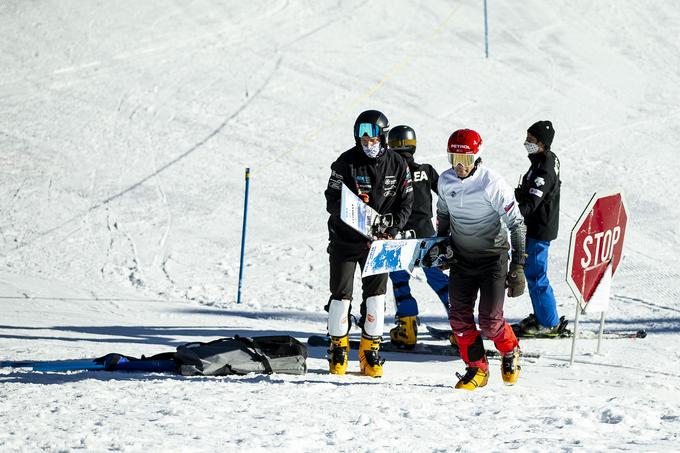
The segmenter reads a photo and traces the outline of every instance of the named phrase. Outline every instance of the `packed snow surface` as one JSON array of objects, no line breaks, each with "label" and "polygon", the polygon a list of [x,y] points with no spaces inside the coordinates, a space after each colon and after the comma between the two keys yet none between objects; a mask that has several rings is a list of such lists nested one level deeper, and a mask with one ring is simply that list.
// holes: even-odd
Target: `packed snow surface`
[{"label": "packed snow surface", "polygon": [[[601,0],[489,2],[489,59],[485,58],[483,5],[481,1],[196,2],[143,1],[99,2],[3,0],[0,13],[0,360],[42,360],[96,357],[111,352],[140,356],[175,350],[178,344],[235,335],[290,334],[302,340],[325,331],[328,275],[325,188],[333,159],[353,145],[352,125],[357,114],[369,107],[383,111],[393,124],[408,124],[418,132],[416,160],[446,170],[445,144],[450,133],[459,128],[475,128],[483,137],[484,162],[514,186],[529,164],[522,144],[529,124],[549,118],[557,130],[553,148],[562,161],[561,230],[551,248],[550,271],[560,314],[574,320],[576,301],[565,281],[570,230],[593,193],[624,192],[629,217],[623,260],[614,278],[606,328],[612,331],[648,330],[647,339],[605,340],[598,355],[596,339],[578,340],[574,366],[569,366],[571,340],[523,340],[522,350],[540,354],[540,359],[524,359],[519,385],[504,387],[496,360],[492,360],[489,386],[471,393],[452,389],[464,363],[447,357],[386,354],[385,376],[378,380],[360,376],[354,351],[347,376],[328,375],[324,348],[311,348],[306,376],[184,377],[162,373],[37,372],[22,368],[0,368],[0,451],[420,451],[680,451],[680,189],[677,145],[680,140],[680,11],[676,1]],[[419,273],[413,285],[424,324],[446,327],[445,312]],[[251,168],[242,304],[236,305],[246,166]],[[514,323],[532,311],[527,294],[506,302],[506,318]],[[581,316],[581,330],[597,331],[600,314]],[[388,298],[386,330],[392,325],[393,298]]]}]

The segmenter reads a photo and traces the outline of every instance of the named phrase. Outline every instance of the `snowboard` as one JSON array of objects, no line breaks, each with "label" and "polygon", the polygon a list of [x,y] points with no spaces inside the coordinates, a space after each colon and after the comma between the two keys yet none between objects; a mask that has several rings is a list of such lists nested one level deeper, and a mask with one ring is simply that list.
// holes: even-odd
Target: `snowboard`
[{"label": "snowboard", "polygon": [[[608,339],[644,338],[648,335],[645,330],[638,330],[640,331],[621,332],[604,331],[603,338]],[[518,324],[513,324],[512,326],[515,333],[518,338],[522,338],[531,339],[529,338],[545,339],[572,338],[572,332],[565,328],[560,334],[548,336],[546,335],[536,335],[530,336],[522,335],[518,330]],[[449,329],[441,329],[430,326],[426,326],[427,330],[433,338],[441,340],[448,340],[453,331]],[[579,332],[579,338],[590,339],[594,339],[598,337],[598,332],[590,331]]]},{"label": "snowboard", "polygon": [[[390,353],[405,353],[421,355],[449,356],[456,357],[461,357],[457,347],[453,347],[449,345],[440,345],[421,343],[417,343],[414,348],[410,349],[395,345],[388,341],[382,341],[380,351]],[[321,335],[313,335],[308,338],[308,345],[315,347],[330,347],[330,337]],[[500,354],[494,350],[486,350],[486,356],[489,358],[500,358]],[[350,341],[350,349],[359,350],[360,340],[354,339]],[[541,356],[536,353],[528,353],[522,352],[521,355],[528,358],[538,358]]]},{"label": "snowboard", "polygon": [[340,216],[342,221],[364,236],[368,239],[373,240],[372,228],[379,218],[378,212],[364,202],[343,183],[341,190],[341,209]]},{"label": "snowboard", "polygon": [[[362,272],[362,277],[391,272],[404,270],[410,273],[417,267],[421,267],[423,259],[431,248],[435,245],[447,239],[443,237],[432,237],[434,238],[379,240],[373,241],[370,248],[366,263]],[[433,267],[444,264],[445,259],[443,255],[433,263]]]}]

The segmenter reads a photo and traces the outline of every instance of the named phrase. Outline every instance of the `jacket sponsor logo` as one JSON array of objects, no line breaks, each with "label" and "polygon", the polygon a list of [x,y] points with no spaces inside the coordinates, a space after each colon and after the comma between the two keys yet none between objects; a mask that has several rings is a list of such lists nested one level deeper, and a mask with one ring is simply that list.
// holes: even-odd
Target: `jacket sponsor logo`
[{"label": "jacket sponsor logo", "polygon": [[367,314],[367,321],[371,323],[375,321],[375,317],[371,314]]},{"label": "jacket sponsor logo", "polygon": [[429,180],[429,179],[426,172],[424,171],[415,171],[413,174],[413,178],[414,182],[417,182]]},{"label": "jacket sponsor logo", "polygon": [[513,201],[504,207],[504,211],[507,213],[512,209],[515,204],[515,203],[514,199]]},{"label": "jacket sponsor logo", "polygon": [[329,180],[328,187],[332,189],[340,190],[342,185],[343,180],[343,176],[339,173],[334,170],[332,170],[331,176]]},{"label": "jacket sponsor logo", "polygon": [[530,188],[529,192],[530,194],[535,195],[539,197],[542,197],[544,193],[542,193],[544,192],[535,188]]},{"label": "jacket sponsor logo", "polygon": [[356,185],[359,193],[370,193],[372,188],[371,177],[367,175],[355,175]]},{"label": "jacket sponsor logo", "polygon": [[448,194],[452,197],[455,197],[457,193],[456,191],[452,191]]},{"label": "jacket sponsor logo", "polygon": [[396,176],[391,175],[387,175],[384,179],[383,186],[383,194],[385,197],[392,196],[396,195],[397,184],[397,180]]},{"label": "jacket sponsor logo", "polygon": [[544,186],[545,182],[544,178],[540,177],[536,177],[534,180],[535,185],[538,187]]}]

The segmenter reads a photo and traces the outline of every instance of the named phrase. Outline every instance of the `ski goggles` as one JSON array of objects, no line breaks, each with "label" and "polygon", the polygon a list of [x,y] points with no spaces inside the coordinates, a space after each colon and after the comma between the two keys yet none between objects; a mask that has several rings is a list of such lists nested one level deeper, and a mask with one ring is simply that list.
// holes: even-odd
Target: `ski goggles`
[{"label": "ski goggles", "polygon": [[370,123],[360,123],[355,126],[354,133],[355,137],[361,138],[365,135],[372,138],[377,137],[381,134],[381,127],[378,125]]},{"label": "ski goggles", "polygon": [[477,156],[474,154],[450,153],[448,153],[448,160],[452,167],[456,167],[458,164],[462,165],[466,167],[472,165],[475,161]]},{"label": "ski goggles", "polygon": [[401,139],[397,140],[392,140],[388,142],[388,147],[392,149],[402,149],[412,147],[416,147],[416,140],[414,139]]}]

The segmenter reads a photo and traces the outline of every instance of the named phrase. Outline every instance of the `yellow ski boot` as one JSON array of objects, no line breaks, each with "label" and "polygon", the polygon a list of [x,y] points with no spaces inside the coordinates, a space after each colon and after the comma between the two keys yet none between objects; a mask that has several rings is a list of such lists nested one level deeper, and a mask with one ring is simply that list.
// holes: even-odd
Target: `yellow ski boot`
[{"label": "yellow ski boot", "polygon": [[456,376],[459,378],[459,382],[455,386],[456,389],[462,389],[472,391],[479,387],[483,387],[488,384],[488,380],[489,372],[477,367],[467,367],[467,371],[464,376],[456,372]]},{"label": "yellow ski boot", "polygon": [[348,335],[341,337],[331,337],[330,349],[328,350],[329,356],[329,370],[331,374],[344,375],[346,371],[348,362],[349,342]]},{"label": "yellow ski boot", "polygon": [[391,343],[397,346],[412,350],[415,346],[417,341],[417,328],[419,321],[416,316],[408,316],[406,317],[399,317],[397,320],[397,326],[390,330],[390,335]]},{"label": "yellow ski boot", "polygon": [[373,339],[362,337],[360,343],[359,351],[360,369],[362,374],[372,377],[382,377],[383,373],[382,365],[385,361],[378,354],[380,346],[381,340],[379,337]]},{"label": "yellow ski boot", "polygon": [[520,352],[519,348],[515,347],[513,350],[503,355],[501,365],[502,378],[505,384],[510,386],[515,384],[519,378],[521,367],[519,364]]}]

